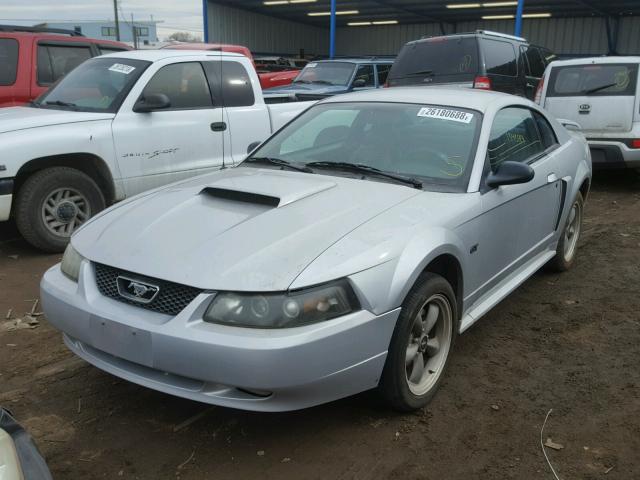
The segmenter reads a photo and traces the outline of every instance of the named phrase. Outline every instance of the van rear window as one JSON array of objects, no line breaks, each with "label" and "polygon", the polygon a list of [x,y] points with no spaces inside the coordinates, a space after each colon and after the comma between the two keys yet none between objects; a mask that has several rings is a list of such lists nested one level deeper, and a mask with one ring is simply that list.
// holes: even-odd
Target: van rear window
[{"label": "van rear window", "polygon": [[14,84],[17,76],[18,56],[18,43],[15,39],[5,38],[0,38],[0,64],[3,68],[0,68],[0,86],[9,86]]},{"label": "van rear window", "polygon": [[423,75],[440,75],[473,74],[478,73],[478,43],[475,37],[460,37],[454,38],[436,37],[407,45],[402,49],[394,63],[389,78],[399,78]]},{"label": "van rear window", "polygon": [[631,96],[635,95],[637,84],[638,64],[588,64],[586,65],[579,65],[565,66],[552,68],[547,93],[547,97],[576,96]]}]

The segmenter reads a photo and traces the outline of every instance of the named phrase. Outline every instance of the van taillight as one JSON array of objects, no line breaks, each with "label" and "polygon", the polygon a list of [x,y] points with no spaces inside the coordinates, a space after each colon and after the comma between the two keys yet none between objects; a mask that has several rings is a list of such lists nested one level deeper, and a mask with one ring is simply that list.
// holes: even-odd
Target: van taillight
[{"label": "van taillight", "polygon": [[543,77],[539,80],[535,94],[534,101],[537,104],[541,104],[541,99],[542,93],[544,86],[544,77]]},{"label": "van taillight", "polygon": [[631,147],[634,148],[640,148],[640,139],[633,139],[631,142]]},{"label": "van taillight", "polygon": [[477,89],[490,90],[491,90],[492,86],[491,87],[491,82],[489,78],[485,76],[478,76],[474,78],[473,88]]}]

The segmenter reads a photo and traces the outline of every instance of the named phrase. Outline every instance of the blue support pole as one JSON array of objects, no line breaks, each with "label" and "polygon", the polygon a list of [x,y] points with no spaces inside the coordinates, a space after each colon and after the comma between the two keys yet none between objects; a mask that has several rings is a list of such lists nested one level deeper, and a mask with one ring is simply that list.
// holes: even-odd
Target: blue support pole
[{"label": "blue support pole", "polygon": [[335,56],[335,47],[336,25],[336,0],[331,0],[330,24],[330,44],[329,55],[332,60]]},{"label": "blue support pole", "polygon": [[517,10],[516,14],[515,23],[515,36],[521,36],[522,28],[522,19],[524,4],[524,0],[518,0]]},{"label": "blue support pole", "polygon": [[208,25],[208,0],[202,0],[203,22],[203,38],[205,43],[208,43],[209,38]]}]

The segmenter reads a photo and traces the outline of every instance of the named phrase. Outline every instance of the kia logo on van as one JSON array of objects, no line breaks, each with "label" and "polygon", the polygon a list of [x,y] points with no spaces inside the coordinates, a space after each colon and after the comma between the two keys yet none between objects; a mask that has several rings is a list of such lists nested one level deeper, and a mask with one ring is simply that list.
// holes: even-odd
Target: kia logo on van
[{"label": "kia logo on van", "polygon": [[581,104],[579,107],[580,112],[589,112],[591,107],[589,104]]}]

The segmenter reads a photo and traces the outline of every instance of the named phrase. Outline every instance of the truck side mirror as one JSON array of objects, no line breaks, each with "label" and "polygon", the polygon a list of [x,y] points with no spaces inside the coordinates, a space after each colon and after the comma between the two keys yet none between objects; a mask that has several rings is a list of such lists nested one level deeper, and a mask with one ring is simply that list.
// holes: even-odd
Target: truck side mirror
[{"label": "truck side mirror", "polygon": [[132,110],[137,113],[149,113],[154,111],[168,108],[171,106],[171,102],[168,96],[164,94],[160,93],[152,93],[154,94],[149,94],[144,97],[139,99],[135,104]]},{"label": "truck side mirror", "polygon": [[354,80],[353,84],[353,88],[361,88],[366,86],[366,80],[361,78],[357,78],[359,79]]},{"label": "truck side mirror", "polygon": [[506,161],[499,165],[497,169],[489,174],[486,181],[487,185],[492,188],[496,188],[500,186],[526,183],[532,180],[535,174],[534,170],[528,165],[524,163],[513,161]]}]

